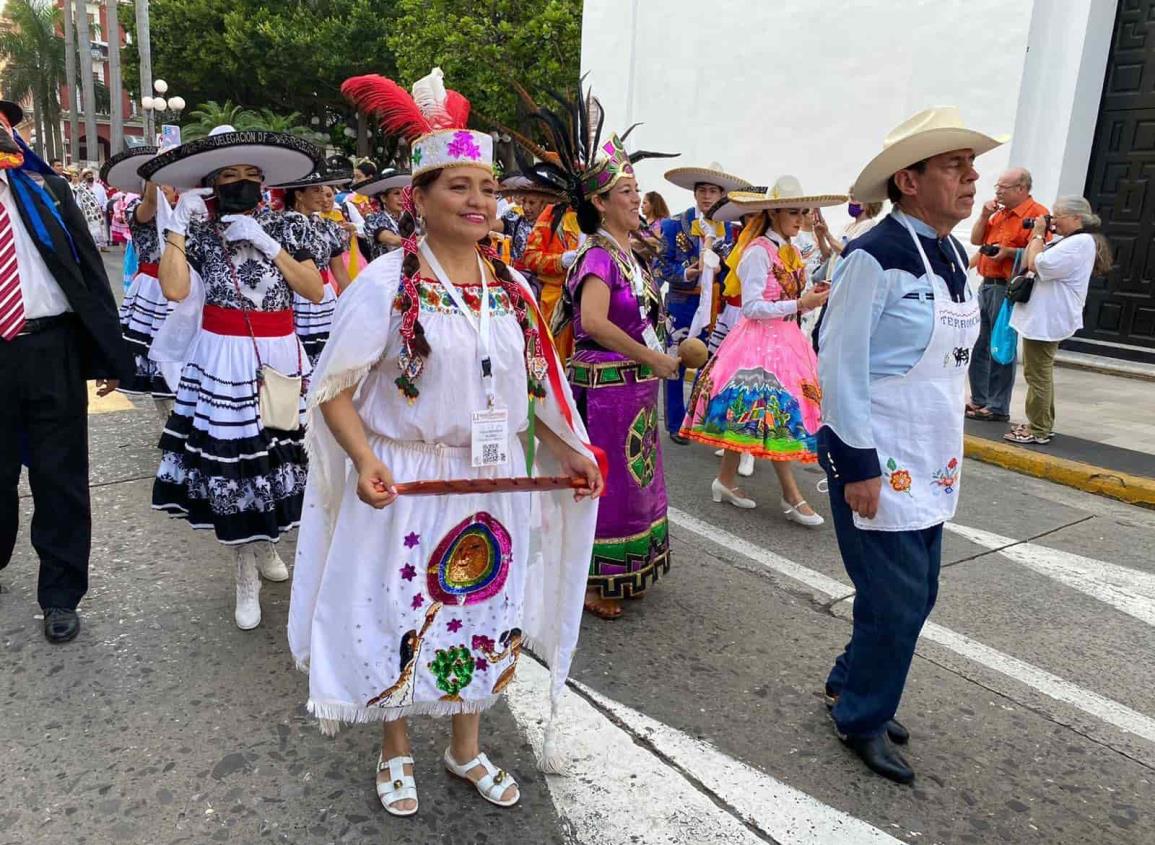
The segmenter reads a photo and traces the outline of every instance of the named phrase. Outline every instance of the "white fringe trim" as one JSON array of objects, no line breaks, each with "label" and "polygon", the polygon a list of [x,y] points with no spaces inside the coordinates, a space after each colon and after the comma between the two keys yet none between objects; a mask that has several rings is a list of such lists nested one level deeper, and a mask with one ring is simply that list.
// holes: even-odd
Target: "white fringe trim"
[{"label": "white fringe trim", "polygon": [[500,694],[479,699],[456,701],[439,701],[419,702],[403,707],[383,708],[373,707],[367,708],[360,705],[342,702],[320,702],[309,699],[307,706],[308,712],[320,721],[322,734],[334,736],[342,724],[357,724],[380,723],[415,716],[428,716],[436,718],[466,714],[477,714],[489,709],[501,699]]}]

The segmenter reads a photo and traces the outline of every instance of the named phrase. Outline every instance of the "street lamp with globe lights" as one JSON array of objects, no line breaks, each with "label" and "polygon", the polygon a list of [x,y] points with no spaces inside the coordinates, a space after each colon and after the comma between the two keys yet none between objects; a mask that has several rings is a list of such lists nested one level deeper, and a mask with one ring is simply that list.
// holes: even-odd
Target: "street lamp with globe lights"
[{"label": "street lamp with globe lights", "polygon": [[183,97],[176,95],[170,96],[166,99],[165,95],[169,89],[168,83],[162,79],[156,79],[153,86],[157,96],[145,96],[141,98],[140,104],[146,115],[146,130],[149,138],[155,138],[155,122],[158,117],[163,121],[166,115],[171,114],[175,120],[179,120],[180,113],[186,108],[186,102]]}]

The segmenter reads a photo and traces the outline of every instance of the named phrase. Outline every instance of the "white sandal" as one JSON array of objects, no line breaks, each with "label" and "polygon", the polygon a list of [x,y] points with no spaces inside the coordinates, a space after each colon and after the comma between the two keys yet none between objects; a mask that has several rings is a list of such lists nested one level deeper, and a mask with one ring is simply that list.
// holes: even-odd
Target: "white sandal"
[{"label": "white sandal", "polygon": [[[389,773],[389,782],[376,782],[376,790],[380,801],[386,812],[394,816],[407,817],[416,814],[418,798],[414,776],[404,774],[404,765],[414,765],[413,758],[408,756],[398,756],[385,761],[380,754],[376,770],[378,774],[387,769]],[[412,799],[414,807],[408,810],[399,810],[395,806],[398,802]]]},{"label": "white sandal", "polygon": [[[449,772],[475,785],[478,792],[485,800],[497,806],[506,808],[514,806],[520,799],[520,789],[517,783],[509,773],[495,767],[483,752],[470,761],[460,766],[454,760],[448,747],[443,756],[444,764]],[[481,779],[475,782],[469,775],[470,770],[478,766],[483,767],[486,773]],[[504,801],[500,797],[511,787],[517,787],[517,791],[512,799]]]}]

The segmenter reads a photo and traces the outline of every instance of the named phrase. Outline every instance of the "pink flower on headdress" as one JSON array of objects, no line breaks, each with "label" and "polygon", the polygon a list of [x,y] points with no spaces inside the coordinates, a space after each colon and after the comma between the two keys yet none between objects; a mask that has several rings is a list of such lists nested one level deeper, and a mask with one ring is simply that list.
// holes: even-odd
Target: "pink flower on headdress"
[{"label": "pink flower on headdress", "polygon": [[472,133],[462,129],[454,134],[453,139],[447,147],[447,151],[449,155],[455,158],[468,158],[472,160],[479,160],[482,156],[482,152],[473,139]]},{"label": "pink flower on headdress", "polygon": [[402,201],[403,211],[415,215],[416,213],[415,206],[412,199],[413,193],[412,185],[407,185],[402,192]]}]

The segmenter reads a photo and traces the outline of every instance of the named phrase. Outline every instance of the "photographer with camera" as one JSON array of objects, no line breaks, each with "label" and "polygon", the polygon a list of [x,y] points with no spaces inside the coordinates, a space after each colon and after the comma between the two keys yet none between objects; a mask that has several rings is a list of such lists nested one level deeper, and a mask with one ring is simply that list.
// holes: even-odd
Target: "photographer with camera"
[{"label": "photographer with camera", "polygon": [[[1075,334],[1083,325],[1083,311],[1091,277],[1106,275],[1112,264],[1110,244],[1099,231],[1101,221],[1084,197],[1067,196],[1056,199],[1054,214],[1031,219],[1030,239],[1024,258],[1025,268],[1035,276],[1028,300],[1015,303],[1010,323],[1023,339],[1024,376],[1028,386],[1026,401],[1027,424],[1014,426],[1005,436],[1007,441],[1028,445],[1045,445],[1051,441],[1054,423],[1054,362],[1059,343]],[[1061,238],[1049,246],[1045,243],[1050,231]]]},{"label": "photographer with camera", "polygon": [[995,198],[984,204],[972,229],[971,243],[980,247],[977,268],[984,281],[979,291],[981,330],[971,358],[969,373],[971,399],[966,411],[967,418],[991,421],[1007,421],[1015,374],[1014,362],[1004,365],[994,360],[990,353],[990,334],[999,314],[1015,264],[1016,251],[1027,246],[1032,233],[1030,227],[1024,228],[1024,221],[1029,218],[1042,218],[1049,210],[1031,197],[1032,175],[1024,168],[1012,168],[1000,175],[995,187]]}]

